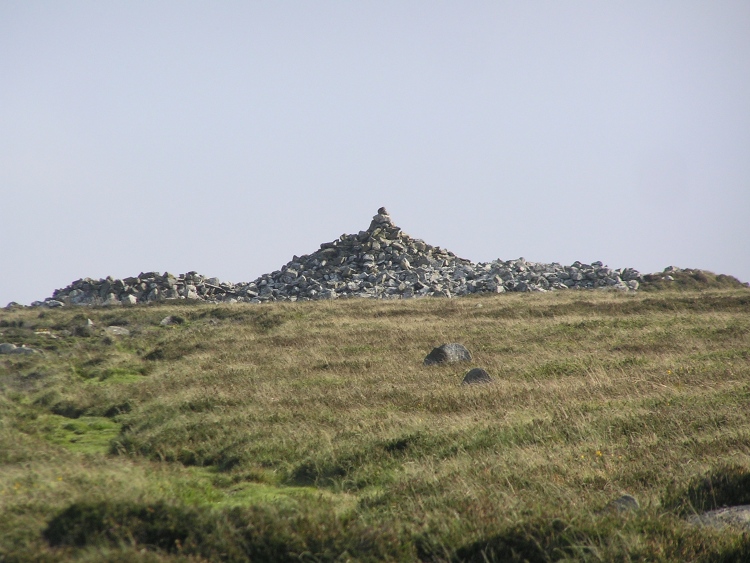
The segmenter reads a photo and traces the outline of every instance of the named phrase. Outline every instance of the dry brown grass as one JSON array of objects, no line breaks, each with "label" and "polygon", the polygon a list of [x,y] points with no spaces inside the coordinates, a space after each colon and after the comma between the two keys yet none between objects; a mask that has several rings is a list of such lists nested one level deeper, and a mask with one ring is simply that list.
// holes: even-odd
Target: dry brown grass
[{"label": "dry brown grass", "polygon": [[[661,506],[666,491],[729,464],[750,469],[750,292],[746,290],[624,295],[588,292],[383,302],[360,300],[273,305],[177,306],[85,310],[99,327],[115,321],[128,327],[133,335],[111,341],[96,333],[88,339],[63,334],[81,320],[75,311],[49,311],[41,318],[29,310],[0,313],[10,337],[50,347],[44,357],[3,359],[0,370],[6,406],[0,409],[5,448],[26,454],[7,459],[0,480],[0,503],[38,523],[67,503],[92,498],[136,498],[190,505],[248,505],[273,505],[292,496],[300,511],[313,510],[295,494],[318,491],[332,511],[361,525],[398,534],[406,551],[385,555],[375,547],[355,557],[473,558],[475,541],[492,543],[499,554],[509,542],[553,542],[538,555],[555,561],[554,548],[577,559],[563,532],[544,524],[558,518],[570,523],[592,551],[582,558],[660,559],[700,558],[749,548],[734,532],[695,531]],[[49,444],[51,413],[97,417],[121,425],[121,433],[97,454],[43,445],[36,454],[28,444]],[[26,462],[46,484],[51,477],[49,462],[88,476],[75,489],[30,497],[8,496]],[[424,367],[421,362],[431,348],[445,342],[461,342],[474,354],[471,364]],[[637,496],[643,509],[635,519],[606,519],[597,512],[623,492]],[[462,377],[472,366],[487,369],[495,383],[479,386],[460,386]],[[158,327],[159,319],[177,313],[188,321],[176,327]],[[44,551],[32,533],[19,542],[33,553]],[[669,542],[695,536],[698,540],[684,553]],[[61,336],[51,342],[31,333],[45,327]],[[129,488],[121,471],[141,472]],[[91,467],[80,471],[81,456],[89,456]],[[106,472],[120,476],[103,486]],[[153,478],[152,467],[170,468]],[[38,507],[25,514],[24,501]]]}]

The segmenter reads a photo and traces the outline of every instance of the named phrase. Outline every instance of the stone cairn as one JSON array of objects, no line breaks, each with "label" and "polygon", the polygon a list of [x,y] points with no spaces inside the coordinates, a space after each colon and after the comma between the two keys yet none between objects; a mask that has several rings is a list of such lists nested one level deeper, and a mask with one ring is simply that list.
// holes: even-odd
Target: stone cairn
[{"label": "stone cairn", "polygon": [[262,276],[249,283],[227,283],[192,272],[177,276],[152,272],[122,279],[105,278],[97,281],[87,278],[75,281],[68,287],[56,290],[51,298],[33,302],[32,306],[57,307],[67,305],[118,305],[176,299],[200,300],[214,303],[233,302],[302,301],[351,297],[398,299],[425,296],[451,297],[476,293],[541,292],[552,290],[607,288],[633,292],[639,287],[640,273],[632,268],[611,269],[598,262],[587,264],[576,262],[570,266],[529,262],[522,258],[508,261],[497,260],[487,263],[473,263],[450,252],[410,237],[394,224],[385,208],[380,208],[366,231],[342,236],[337,240],[321,244],[320,249],[309,255],[296,256],[279,270]]}]

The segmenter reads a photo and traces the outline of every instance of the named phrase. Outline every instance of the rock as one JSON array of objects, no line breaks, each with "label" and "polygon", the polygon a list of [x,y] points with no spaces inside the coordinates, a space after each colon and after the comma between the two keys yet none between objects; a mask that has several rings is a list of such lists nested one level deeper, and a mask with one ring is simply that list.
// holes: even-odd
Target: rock
[{"label": "rock", "polygon": [[573,289],[591,289],[635,291],[643,276],[631,268],[617,270],[609,268],[599,261],[588,264],[577,262],[569,266],[535,263],[523,259],[474,263],[409,236],[394,224],[385,207],[381,207],[373,218],[368,229],[354,234],[344,234],[334,241],[322,243],[317,251],[309,255],[297,256],[276,271],[262,275],[252,282],[235,284],[190,272],[177,276],[167,273],[148,272],[124,279],[78,279],[66,288],[56,290],[45,302],[34,302],[31,306],[94,305],[132,304],[177,299],[199,300],[214,303],[289,301],[316,299],[331,299],[344,296],[372,298],[453,297],[477,293],[534,292]]},{"label": "rock", "polygon": [[159,322],[160,326],[171,326],[185,323],[185,319],[179,316],[167,316]]},{"label": "rock", "polygon": [[130,331],[124,327],[116,326],[109,326],[104,329],[105,333],[111,336],[130,336]]},{"label": "rock", "polygon": [[484,369],[478,368],[474,368],[465,374],[464,379],[463,377],[462,385],[467,385],[480,384],[491,383],[492,379],[489,375]]},{"label": "rock", "polygon": [[20,346],[16,346],[11,343],[2,343],[0,346],[0,354],[15,355],[38,354],[42,353],[40,351],[32,348],[29,348],[24,345]]},{"label": "rock", "polygon": [[702,526],[706,526],[718,529],[722,529],[728,526],[740,528],[746,530],[750,530],[750,505],[739,505],[710,511],[700,514],[692,515],[687,519],[690,523]]},{"label": "rock", "polygon": [[462,344],[456,343],[447,343],[433,349],[424,359],[424,365],[432,365],[446,363],[455,363],[465,361],[471,361],[471,354]]},{"label": "rock", "polygon": [[606,507],[606,510],[621,513],[640,510],[639,502],[632,496],[628,494],[625,494],[609,502]]}]

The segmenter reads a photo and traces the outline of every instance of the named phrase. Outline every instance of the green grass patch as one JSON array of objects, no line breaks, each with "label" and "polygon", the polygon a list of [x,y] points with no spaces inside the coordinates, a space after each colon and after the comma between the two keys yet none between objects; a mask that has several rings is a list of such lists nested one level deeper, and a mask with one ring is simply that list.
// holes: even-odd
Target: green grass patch
[{"label": "green grass patch", "polygon": [[104,417],[84,416],[74,419],[52,414],[43,414],[26,424],[25,429],[38,433],[51,443],[62,446],[74,452],[93,454],[105,454],[109,451],[111,442],[119,433],[121,428],[119,424],[108,418]]}]

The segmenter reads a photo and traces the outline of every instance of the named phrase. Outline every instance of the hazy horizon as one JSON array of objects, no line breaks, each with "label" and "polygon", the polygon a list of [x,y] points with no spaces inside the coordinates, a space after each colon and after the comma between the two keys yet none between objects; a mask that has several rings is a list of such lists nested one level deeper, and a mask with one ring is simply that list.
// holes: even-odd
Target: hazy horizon
[{"label": "hazy horizon", "polygon": [[0,234],[0,304],[41,300],[78,278],[128,277],[146,271],[195,272],[233,282],[250,281],[342,234],[364,230],[378,207],[386,206],[396,224],[409,234],[476,262],[522,257],[534,262],[603,262],[613,268],[633,267],[647,274],[670,266],[699,268],[750,280],[750,2],[688,0],[656,2],[368,2],[268,3],[9,1],[0,5]]}]

